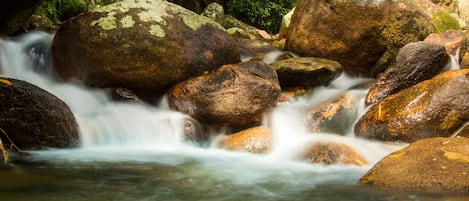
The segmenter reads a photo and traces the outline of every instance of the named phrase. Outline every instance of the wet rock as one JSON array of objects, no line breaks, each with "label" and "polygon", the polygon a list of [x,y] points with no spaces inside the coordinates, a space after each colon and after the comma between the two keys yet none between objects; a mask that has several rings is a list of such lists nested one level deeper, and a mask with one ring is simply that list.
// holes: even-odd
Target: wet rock
[{"label": "wet rock", "polygon": [[339,62],[343,66],[346,73],[357,75],[370,76],[371,69],[387,49],[399,48],[410,42],[421,41],[429,34],[433,32],[433,26],[430,17],[410,2],[402,0],[396,1],[370,1],[334,0],[330,1],[322,0],[318,1],[304,0],[299,0],[292,18],[287,39],[286,49],[304,56],[311,56],[325,58]]},{"label": "wet rock", "polygon": [[420,82],[431,78],[443,70],[445,66],[449,63],[450,58],[443,46],[437,44],[426,42],[414,42],[416,43],[411,43],[405,46],[400,50],[394,63],[382,73],[378,75],[376,83],[371,87],[366,97],[365,102],[366,105],[370,105],[378,102],[384,98],[401,90],[416,84]]},{"label": "wet rock", "polygon": [[112,100],[117,101],[124,102],[143,103],[133,91],[123,88],[114,88],[106,90],[110,93],[110,95]]},{"label": "wet rock", "polygon": [[430,80],[425,81],[387,97],[378,103],[372,106],[360,119],[355,126],[355,135],[360,137],[390,141],[399,141],[412,142],[419,139],[434,137],[447,137],[452,135],[469,120],[469,106],[466,101],[469,100],[469,69],[453,70],[445,72],[436,76]]},{"label": "wet rock", "polygon": [[467,124],[461,128],[456,134],[456,136],[458,136],[469,137],[469,124]]},{"label": "wet rock", "polygon": [[193,118],[192,118],[188,116],[184,118],[184,137],[185,141],[196,144],[203,145],[207,143],[210,137],[208,132],[205,132],[203,125]]},{"label": "wet rock", "polygon": [[297,87],[293,88],[283,89],[279,97],[278,102],[286,102],[298,96],[305,94],[307,91],[307,90],[301,87]]},{"label": "wet rock", "polygon": [[344,135],[348,133],[351,129],[355,121],[358,117],[358,107],[359,101],[362,97],[362,95],[355,93],[347,92],[338,96],[325,101],[322,103],[316,105],[312,108],[310,108],[306,116],[306,123],[310,131],[314,133],[331,133]]},{"label": "wet rock", "polygon": [[89,86],[104,88],[126,88],[136,93],[140,99],[152,102],[166,92],[172,85],[189,78],[217,68],[224,64],[237,63],[240,57],[239,49],[231,36],[227,34],[219,24],[208,18],[200,16],[177,5],[164,1],[125,0],[117,3],[101,7],[65,22],[55,35],[53,47],[53,55],[56,71],[64,79],[76,78]]},{"label": "wet rock", "polygon": [[270,151],[271,147],[271,138],[272,138],[270,130],[262,126],[258,126],[241,131],[227,136],[223,138],[223,139],[220,143],[220,147],[227,150],[233,151],[248,152],[258,154],[264,154]]},{"label": "wet rock", "polygon": [[359,183],[384,188],[396,189],[415,192],[430,192],[434,193],[451,192],[455,192],[466,193],[469,188],[469,146],[469,139],[464,137],[459,137],[441,138],[435,138],[423,139],[415,142],[403,149],[389,155],[380,161],[361,178]]},{"label": "wet rock", "polygon": [[258,29],[243,22],[230,15],[225,14],[223,6],[215,2],[213,2],[208,5],[201,14],[203,16],[208,17],[212,19],[220,24],[225,28],[227,29],[235,27],[238,28],[242,29],[246,31],[250,34],[252,34],[256,36],[258,35]]},{"label": "wet rock", "polygon": [[276,102],[280,93],[280,88],[275,71],[266,64],[262,62],[240,62],[242,63],[231,65],[225,65],[214,72],[191,79],[184,82],[180,83],[170,90],[168,96],[169,104],[171,108],[187,114],[193,117],[203,124],[211,126],[224,126],[236,128],[244,128],[259,124],[264,113],[276,105]]},{"label": "wet rock", "polygon": [[282,88],[299,87],[305,87],[326,86],[332,81],[338,77],[339,77],[342,72],[342,66],[337,62],[326,59],[321,58],[309,57],[301,57],[297,58],[294,58],[283,60],[270,64],[276,71]]},{"label": "wet rock", "polygon": [[350,147],[344,144],[332,143],[317,143],[310,147],[304,157],[305,159],[313,163],[322,163],[330,165],[331,164],[350,164],[362,166],[367,164],[366,160]]},{"label": "wet rock", "polygon": [[465,44],[467,41],[465,33],[463,30],[450,30],[440,34],[431,34],[423,41],[428,42],[430,42],[438,44],[444,46],[448,54],[449,54],[454,57],[456,57],[459,62],[466,51],[466,44]]},{"label": "wet rock", "polygon": [[[8,136],[15,145],[22,150],[37,150],[52,147],[61,148],[78,146],[79,141],[79,130],[78,125],[72,113],[67,105],[57,97],[38,87],[23,81],[7,78],[0,78],[0,127]],[[10,140],[1,133],[0,137],[5,147],[10,147]]]}]

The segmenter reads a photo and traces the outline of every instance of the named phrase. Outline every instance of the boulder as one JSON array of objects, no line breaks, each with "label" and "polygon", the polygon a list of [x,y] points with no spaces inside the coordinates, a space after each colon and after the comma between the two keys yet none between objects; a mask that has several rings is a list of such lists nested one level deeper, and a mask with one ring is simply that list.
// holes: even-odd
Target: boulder
[{"label": "boulder", "polygon": [[367,164],[366,160],[350,147],[344,144],[334,143],[326,143],[316,143],[310,147],[304,156],[304,158],[312,163],[322,163],[330,165],[331,164],[350,164],[362,166]]},{"label": "boulder", "polygon": [[160,0],[151,1],[139,0],[127,0],[100,7],[92,11],[66,21],[58,31],[55,36],[53,44],[53,55],[56,71],[62,78],[67,79],[75,78],[83,82],[88,86],[104,88],[125,88],[135,92],[140,99],[152,102],[166,92],[172,85],[189,78],[217,68],[224,64],[237,63],[240,58],[239,50],[233,39],[219,24],[208,18],[200,16],[175,4]]},{"label": "boulder", "polygon": [[0,132],[0,137],[5,147],[10,147],[12,143],[22,150],[37,150],[52,147],[60,148],[73,147],[79,145],[79,128],[73,114],[69,108],[62,100],[42,89],[29,83],[23,81],[7,78],[0,78],[0,127],[9,137]]},{"label": "boulder", "polygon": [[339,62],[343,67],[346,73],[357,75],[370,76],[373,67],[387,49],[397,49],[408,43],[422,40],[429,34],[433,32],[433,26],[430,17],[409,1],[403,0],[394,1],[388,0],[376,1],[330,0],[298,0],[291,22],[287,39],[286,49],[304,56],[311,56],[325,58]]},{"label": "boulder", "polygon": [[306,117],[306,124],[311,132],[316,133],[331,133],[344,135],[349,133],[359,114],[358,107],[359,109],[359,100],[363,97],[360,94],[351,92],[346,92],[335,97],[318,104],[308,110]]},{"label": "boulder", "polygon": [[271,67],[262,62],[254,62],[242,62],[238,64],[229,65],[225,65],[213,72],[179,83],[169,91],[168,98],[169,104],[171,108],[190,115],[204,125],[225,127],[240,128],[252,127],[254,125],[258,125],[261,121],[263,114],[275,106],[280,93],[277,75]]},{"label": "boulder", "polygon": [[272,135],[269,129],[265,127],[261,126],[250,128],[224,137],[220,143],[220,147],[227,150],[234,151],[246,152],[258,154],[264,154],[270,151],[271,147]]},{"label": "boulder", "polygon": [[417,192],[445,193],[454,192],[467,193],[469,188],[469,145],[469,139],[464,137],[453,137],[445,138],[439,137],[419,140],[411,144],[405,148],[390,154],[380,161],[359,180],[359,184],[371,185],[376,187],[402,190],[406,191]]},{"label": "boulder", "polygon": [[401,49],[398,54],[395,62],[382,73],[378,75],[377,80],[370,89],[366,97],[365,102],[366,105],[370,105],[378,102],[384,98],[401,90],[416,84],[420,82],[431,78],[443,70],[446,65],[449,64],[450,58],[443,46],[434,43],[424,42],[416,42],[408,44]]},{"label": "boulder", "polygon": [[304,87],[327,86],[332,81],[340,76],[342,72],[342,66],[337,62],[326,59],[321,58],[309,57],[300,57],[298,58],[292,58],[280,61],[270,64],[276,71],[279,79],[280,84],[282,88],[300,87]]},{"label": "boulder", "polygon": [[369,108],[367,112],[361,117],[355,125],[355,135],[361,137],[389,141],[397,141],[412,142],[418,139],[436,137],[446,137],[451,136],[469,120],[469,106],[466,101],[469,100],[469,69],[464,69],[460,70],[453,70],[445,72],[436,76],[430,80],[425,81],[387,97],[378,103]]},{"label": "boulder", "polygon": [[462,57],[466,51],[467,46],[466,48],[467,39],[465,33],[465,31],[461,30],[450,30],[443,33],[439,34],[434,33],[429,35],[424,41],[438,44],[444,46],[448,54],[455,58],[458,63],[461,61]]}]

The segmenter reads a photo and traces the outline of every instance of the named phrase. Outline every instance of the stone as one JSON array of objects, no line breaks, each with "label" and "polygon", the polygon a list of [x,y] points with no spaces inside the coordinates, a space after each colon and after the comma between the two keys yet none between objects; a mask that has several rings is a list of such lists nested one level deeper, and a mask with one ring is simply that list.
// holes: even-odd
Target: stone
[{"label": "stone", "polygon": [[450,58],[443,46],[437,44],[426,42],[416,42],[408,44],[401,49],[398,54],[395,62],[382,73],[378,75],[376,82],[371,87],[365,99],[365,105],[370,105],[378,102],[384,98],[401,90],[433,77],[443,70],[450,61]]},{"label": "stone", "polygon": [[323,163],[328,165],[335,164],[349,164],[361,166],[366,165],[367,161],[355,151],[351,148],[345,144],[333,143],[322,142],[320,143],[316,143],[312,145],[304,156],[304,158],[312,163]]},{"label": "stone", "polygon": [[272,135],[270,130],[265,127],[261,126],[251,128],[229,135],[225,136],[220,143],[220,147],[224,149],[232,151],[247,152],[257,154],[265,154],[269,152],[271,148],[272,139]]},{"label": "stone", "polygon": [[431,138],[419,140],[411,144],[407,147],[390,154],[376,164],[359,180],[359,184],[370,185],[376,187],[414,192],[435,193],[446,193],[453,192],[466,193],[469,188],[469,139],[464,137],[450,137],[446,138],[440,137],[438,138]]},{"label": "stone", "polygon": [[342,66],[337,62],[326,59],[321,58],[309,57],[301,57],[297,58],[292,58],[275,62],[270,64],[276,71],[282,88],[304,87],[327,86],[331,82],[340,76],[342,72]]},{"label": "stone", "polygon": [[444,46],[448,54],[456,58],[458,62],[461,61],[462,57],[466,51],[466,45],[467,39],[464,31],[462,30],[450,30],[443,33],[439,34],[434,33],[429,35],[424,41],[438,44]]},{"label": "stone", "polygon": [[175,84],[208,71],[214,70],[225,64],[236,63],[240,60],[239,49],[234,39],[217,23],[210,19],[196,14],[177,5],[161,0],[150,1],[140,0],[127,0],[100,7],[90,12],[80,15],[65,22],[55,35],[53,45],[53,55],[56,72],[64,79],[77,79],[89,86],[103,88],[125,88],[131,90],[141,99],[153,104]]},{"label": "stone", "polygon": [[76,147],[79,143],[79,128],[74,116],[68,106],[60,99],[46,91],[36,86],[26,82],[9,78],[0,77],[0,127],[8,136],[8,138],[1,132],[0,137],[5,147],[10,147],[12,143],[21,150],[37,150],[49,148],[65,148]]},{"label": "stone", "polygon": [[355,135],[359,137],[388,141],[395,141],[412,142],[419,139],[435,137],[446,137],[451,136],[469,120],[469,106],[466,101],[469,100],[469,69],[447,71],[436,76],[430,80],[427,80],[387,97],[369,108],[367,112],[361,117],[355,125]]},{"label": "stone", "polygon": [[250,61],[237,64],[225,65],[213,72],[193,78],[178,84],[171,89],[168,94],[168,101],[171,108],[186,114],[194,118],[204,125],[220,127],[243,128],[251,127],[257,125],[261,122],[264,113],[270,110],[275,106],[281,90],[278,81],[277,75],[271,67],[262,62],[256,62]]}]

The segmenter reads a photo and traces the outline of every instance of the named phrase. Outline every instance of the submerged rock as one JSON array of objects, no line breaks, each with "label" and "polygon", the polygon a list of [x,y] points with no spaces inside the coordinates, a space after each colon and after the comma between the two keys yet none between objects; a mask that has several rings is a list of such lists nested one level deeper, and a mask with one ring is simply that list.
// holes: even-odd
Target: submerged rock
[{"label": "submerged rock", "polygon": [[382,73],[378,75],[376,83],[371,87],[366,97],[365,102],[366,105],[370,105],[378,102],[388,96],[420,82],[431,78],[441,72],[451,59],[443,46],[437,44],[426,42],[416,42],[408,44],[401,49],[398,54],[394,63]]},{"label": "submerged rock", "polygon": [[271,148],[271,141],[272,135],[270,130],[262,126],[258,126],[241,131],[224,137],[220,143],[220,147],[227,150],[233,151],[250,152],[250,153],[263,154],[267,153]]},{"label": "submerged rock", "polygon": [[177,5],[161,0],[148,1],[142,0],[127,0],[101,7],[67,21],[60,28],[54,38],[53,54],[56,71],[62,77],[66,79],[76,78],[90,86],[104,88],[126,88],[136,93],[140,99],[151,102],[166,92],[172,85],[189,78],[217,68],[224,64],[237,63],[240,57],[239,49],[230,35],[217,23],[210,19],[196,14]]},{"label": "submerged rock", "polygon": [[388,0],[374,1],[334,0],[330,1],[322,0],[299,0],[292,18],[287,38],[286,49],[304,56],[311,56],[325,58],[337,61],[343,66],[346,73],[357,75],[370,76],[372,68],[386,50],[399,48],[410,42],[421,41],[429,34],[433,32],[433,26],[430,17],[409,1],[404,0],[392,1]]},{"label": "submerged rock", "polygon": [[270,64],[276,71],[279,79],[280,84],[282,88],[301,87],[305,87],[326,86],[335,79],[341,75],[342,71],[342,66],[337,62],[326,59],[321,58],[309,57],[300,57],[298,58],[292,58],[280,61]]},{"label": "submerged rock", "polygon": [[399,141],[412,142],[419,139],[434,137],[447,137],[452,135],[469,120],[469,105],[467,101],[469,98],[469,69],[453,70],[445,72],[436,76],[430,80],[425,81],[387,97],[378,103],[372,106],[359,120],[355,125],[355,135],[360,137],[390,141]]},{"label": "submerged rock", "polygon": [[313,163],[322,163],[330,165],[331,164],[350,164],[362,166],[367,164],[367,161],[361,156],[348,146],[344,144],[332,143],[317,143],[311,146],[307,152],[304,156],[305,159]]},{"label": "submerged rock", "polygon": [[38,87],[23,81],[7,78],[0,78],[0,128],[6,133],[7,137],[1,132],[0,137],[5,147],[10,147],[12,143],[22,150],[36,150],[53,147],[59,148],[72,147],[77,146],[79,142],[79,128],[73,114],[67,105],[60,99],[46,91]]},{"label": "submerged rock", "polygon": [[171,108],[187,114],[195,118],[204,125],[237,128],[244,128],[259,124],[261,121],[263,114],[275,106],[280,93],[280,87],[278,81],[277,75],[273,69],[263,62],[242,62],[242,63],[231,65],[225,65],[213,72],[180,83],[171,89],[168,95],[169,104]]},{"label": "submerged rock", "polygon": [[380,161],[359,180],[359,183],[384,188],[396,189],[410,191],[439,193],[450,192],[454,192],[467,193],[469,188],[469,145],[469,139],[464,137],[452,137],[448,138],[435,138],[423,139],[415,142],[403,149],[389,155]]}]

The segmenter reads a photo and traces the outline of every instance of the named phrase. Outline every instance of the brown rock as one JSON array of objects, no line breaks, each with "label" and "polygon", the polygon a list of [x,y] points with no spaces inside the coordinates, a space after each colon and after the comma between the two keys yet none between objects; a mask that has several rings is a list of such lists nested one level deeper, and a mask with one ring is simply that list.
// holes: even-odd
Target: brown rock
[{"label": "brown rock", "polygon": [[332,81],[340,76],[342,72],[342,66],[337,62],[326,59],[321,58],[309,57],[301,57],[297,58],[292,58],[280,61],[270,64],[276,71],[282,88],[304,87],[327,86]]},{"label": "brown rock", "polygon": [[203,124],[211,126],[226,126],[236,128],[244,128],[259,124],[264,113],[275,106],[280,92],[277,76],[274,70],[266,64],[262,62],[244,62],[234,65],[226,65],[211,73],[188,80],[177,85],[169,92],[168,97],[170,107],[193,117]]},{"label": "brown rock", "polygon": [[262,126],[258,126],[241,131],[227,136],[221,141],[220,146],[224,149],[232,151],[251,152],[249,153],[264,154],[271,150],[271,138],[272,138],[270,130]]},{"label": "brown rock", "polygon": [[[79,130],[78,125],[70,109],[63,101],[51,94],[33,85],[23,81],[7,78],[0,78],[0,127],[8,136],[16,146],[23,150],[37,150],[52,147],[62,148],[78,146],[79,141]],[[11,147],[9,139],[1,132],[0,137],[5,147]]]},{"label": "brown rock", "polygon": [[[424,41],[426,42],[430,42],[438,44],[444,46],[447,52],[451,55],[455,57],[457,56],[459,62],[462,57],[462,56],[466,50],[465,44],[467,39],[466,38],[465,32],[462,30],[450,30],[440,34],[436,34],[434,33],[429,35]],[[461,51],[463,54],[460,54]]]},{"label": "brown rock", "polygon": [[357,75],[371,76],[371,69],[387,49],[399,48],[408,43],[422,40],[429,34],[433,32],[433,26],[430,18],[410,2],[405,0],[395,1],[372,1],[334,0],[330,1],[322,0],[299,0],[292,18],[286,44],[287,49],[305,56],[311,56],[330,59],[339,62],[343,66],[346,73]]},{"label": "brown rock", "polygon": [[447,137],[452,135],[469,120],[469,106],[466,101],[469,100],[469,69],[455,70],[445,72],[436,76],[430,80],[425,81],[392,95],[384,99],[370,108],[355,125],[355,135],[360,137],[390,141],[399,141],[412,142],[419,139],[434,137]]},{"label": "brown rock", "polygon": [[366,97],[365,104],[370,105],[378,102],[384,98],[401,90],[423,81],[431,78],[443,70],[445,66],[449,63],[450,58],[443,46],[437,44],[425,42],[417,42],[408,44],[401,49],[398,54],[395,63],[388,68],[383,73],[379,74],[376,82],[370,89]]},{"label": "brown rock", "polygon": [[126,88],[136,93],[140,99],[152,102],[166,92],[172,85],[189,78],[217,68],[224,64],[237,63],[240,57],[239,49],[230,35],[226,33],[222,27],[211,19],[204,17],[171,3],[164,1],[127,0],[97,8],[93,11],[76,17],[65,22],[55,35],[53,47],[53,57],[56,70],[60,76],[66,79],[76,78],[89,86],[104,88]]},{"label": "brown rock", "polygon": [[423,139],[415,142],[403,149],[389,155],[380,161],[361,178],[359,183],[383,188],[400,189],[398,190],[425,192],[454,192],[467,193],[469,188],[469,139],[464,137],[452,137],[448,138],[435,138]]},{"label": "brown rock", "polygon": [[312,145],[304,156],[304,158],[313,163],[337,164],[352,164],[362,166],[367,164],[367,161],[361,156],[348,146],[344,144],[330,143],[319,143]]}]

